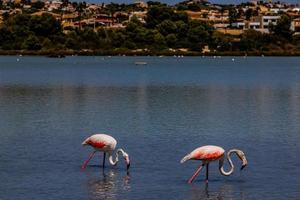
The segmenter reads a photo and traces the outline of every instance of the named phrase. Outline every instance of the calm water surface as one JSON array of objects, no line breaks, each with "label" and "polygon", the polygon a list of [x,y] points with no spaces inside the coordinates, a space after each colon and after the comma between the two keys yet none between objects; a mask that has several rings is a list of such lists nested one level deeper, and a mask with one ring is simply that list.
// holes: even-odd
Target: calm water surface
[{"label": "calm water surface", "polygon": [[[300,158],[300,58],[235,58],[235,63],[229,57],[216,59],[196,57],[192,58],[122,57],[68,57],[64,59],[54,59],[42,57],[12,57],[0,57],[0,196],[0,200],[34,199],[177,199],[300,199]],[[239,148],[245,151],[250,165],[243,171],[238,171],[240,163],[238,159],[234,158],[237,171],[230,177],[222,177],[218,171],[218,163],[211,163],[210,168],[210,183],[204,184],[204,172],[190,186],[186,182],[200,162],[191,161],[181,165],[179,161],[184,155],[200,145],[213,144],[221,146],[226,149]],[[131,155],[132,167],[128,176],[123,161],[116,167],[107,167],[103,172],[100,166],[102,155],[97,155],[91,162],[86,171],[81,171],[80,166],[92,149],[88,147],[82,147],[81,142],[88,136],[96,132],[111,133],[118,141],[118,146],[122,147]],[[148,66],[137,66],[133,63],[140,60],[148,62]]]}]

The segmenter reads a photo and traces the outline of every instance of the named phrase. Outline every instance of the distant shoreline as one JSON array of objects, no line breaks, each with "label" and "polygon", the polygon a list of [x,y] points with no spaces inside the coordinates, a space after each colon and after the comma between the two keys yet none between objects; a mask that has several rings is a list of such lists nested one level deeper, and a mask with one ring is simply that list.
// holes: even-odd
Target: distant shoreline
[{"label": "distant shoreline", "polygon": [[140,52],[124,50],[117,50],[99,51],[95,50],[95,51],[91,50],[79,51],[59,50],[41,51],[7,50],[0,50],[0,56],[11,55],[26,55],[37,56],[58,57],[70,56],[74,55],[83,56],[137,56],[241,56],[239,57],[246,56],[274,56],[281,57],[286,56],[291,57],[300,56],[300,52],[279,51],[265,52],[264,51],[260,52],[252,51],[254,52],[217,52],[205,53],[190,51],[167,51],[169,50],[161,51],[142,51]]}]

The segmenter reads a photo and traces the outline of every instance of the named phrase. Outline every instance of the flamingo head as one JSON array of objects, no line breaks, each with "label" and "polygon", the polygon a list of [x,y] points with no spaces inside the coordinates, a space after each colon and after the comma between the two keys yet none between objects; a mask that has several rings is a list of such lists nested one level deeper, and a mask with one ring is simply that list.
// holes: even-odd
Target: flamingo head
[{"label": "flamingo head", "polygon": [[126,153],[124,153],[123,158],[124,158],[127,170],[129,170],[130,166],[130,162],[129,155]]},{"label": "flamingo head", "polygon": [[241,170],[242,170],[246,167],[248,163],[245,155],[244,152],[243,152],[239,150],[238,149],[237,154],[239,158],[242,162],[242,165]]},{"label": "flamingo head", "polygon": [[120,153],[123,157],[124,158],[127,170],[128,171],[130,167],[130,162],[129,155],[122,149],[118,149],[117,152],[118,155]]}]

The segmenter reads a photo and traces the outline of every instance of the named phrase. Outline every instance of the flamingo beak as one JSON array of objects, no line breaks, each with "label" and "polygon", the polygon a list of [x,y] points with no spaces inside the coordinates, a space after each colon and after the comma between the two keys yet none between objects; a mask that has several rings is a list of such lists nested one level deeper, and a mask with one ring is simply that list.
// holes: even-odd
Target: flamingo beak
[{"label": "flamingo beak", "polygon": [[242,170],[247,166],[248,162],[245,155],[242,151],[239,150],[237,153],[238,157],[240,158],[242,162],[242,166],[240,170]]},{"label": "flamingo beak", "polygon": [[126,156],[125,159],[126,167],[127,171],[128,171],[130,167],[130,163],[129,156]]},{"label": "flamingo beak", "polygon": [[242,170],[248,165],[246,164],[245,165],[241,165],[243,166],[239,169]]},{"label": "flamingo beak", "polygon": [[246,167],[248,163],[246,158],[244,157],[243,156],[243,161],[242,166],[240,170],[242,170]]}]

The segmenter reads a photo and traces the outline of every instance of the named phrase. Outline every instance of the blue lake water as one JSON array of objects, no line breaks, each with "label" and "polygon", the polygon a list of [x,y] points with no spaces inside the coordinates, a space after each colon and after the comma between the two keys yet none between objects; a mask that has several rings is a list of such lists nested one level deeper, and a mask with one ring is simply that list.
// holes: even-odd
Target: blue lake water
[{"label": "blue lake water", "polygon": [[[263,57],[233,58],[189,57],[184,58],[164,57],[68,57],[64,59],[54,59],[42,57],[1,56],[0,63],[0,200],[31,199],[186,199],[300,199],[300,158],[300,57],[285,58]],[[219,145],[228,150],[234,148],[242,149],[246,154],[249,164],[244,171],[239,172],[240,161],[234,157],[237,171],[230,177],[221,176],[218,170],[218,163],[211,163],[210,168],[210,180],[208,186],[204,182],[204,170],[191,186],[186,182],[200,163],[194,160],[180,165],[180,159],[195,148],[207,144]],[[113,135],[118,141],[118,146],[124,148],[130,155],[132,164],[128,176],[122,159],[117,167],[108,167],[103,171],[100,166],[103,155],[97,154],[85,171],[81,171],[80,166],[92,150],[88,147],[82,147],[81,142],[96,131]],[[149,65],[141,66],[133,65],[135,61],[146,61]]]}]

